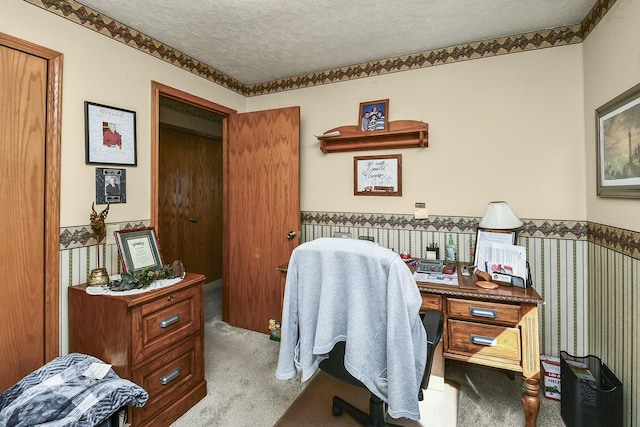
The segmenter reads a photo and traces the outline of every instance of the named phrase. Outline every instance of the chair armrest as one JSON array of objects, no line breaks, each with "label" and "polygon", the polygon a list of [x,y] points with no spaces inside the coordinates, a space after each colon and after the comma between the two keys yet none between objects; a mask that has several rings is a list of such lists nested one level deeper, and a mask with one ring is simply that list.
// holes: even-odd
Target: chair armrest
[{"label": "chair armrest", "polygon": [[[423,317],[423,322],[427,335],[427,359],[421,387],[423,389],[427,389],[432,365],[436,348],[442,337],[444,324],[444,316],[442,312],[438,310],[431,309],[426,311]],[[420,389],[420,398],[422,394]]]},{"label": "chair armrest", "polygon": [[429,347],[435,347],[439,342],[442,336],[443,332],[444,320],[444,316],[442,312],[437,310],[430,309],[425,312],[423,319],[423,324],[427,333],[427,341]]}]

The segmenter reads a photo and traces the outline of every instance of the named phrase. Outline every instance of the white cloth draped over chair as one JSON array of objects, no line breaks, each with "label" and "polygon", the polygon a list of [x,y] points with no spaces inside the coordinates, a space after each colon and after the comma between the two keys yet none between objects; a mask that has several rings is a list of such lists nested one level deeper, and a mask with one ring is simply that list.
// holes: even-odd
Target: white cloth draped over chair
[{"label": "white cloth draped over chair", "polygon": [[303,383],[310,378],[337,342],[346,341],[344,364],[348,372],[388,405],[388,414],[395,418],[419,419],[418,393],[425,369],[427,354],[427,338],[419,313],[422,300],[410,270],[396,253],[371,242],[354,239],[322,238],[299,245],[293,252],[288,266],[282,320],[280,353],[276,375],[280,379],[291,379],[299,369]]}]

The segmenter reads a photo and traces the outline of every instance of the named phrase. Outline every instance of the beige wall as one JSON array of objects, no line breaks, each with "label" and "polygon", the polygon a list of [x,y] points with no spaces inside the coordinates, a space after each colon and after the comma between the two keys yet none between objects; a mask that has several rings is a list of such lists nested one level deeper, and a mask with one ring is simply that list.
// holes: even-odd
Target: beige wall
[{"label": "beige wall", "polygon": [[[481,216],[487,201],[507,199],[520,217],[584,220],[586,216],[585,189],[584,127],[582,109],[582,50],[580,45],[567,46],[463,62],[257,97],[247,99],[249,111],[292,105],[301,105],[301,210],[309,211],[413,213],[414,202],[425,202],[431,215]],[[415,149],[322,154],[314,136],[334,127],[357,124],[359,102],[389,98],[389,120],[413,119],[429,123],[429,148]],[[402,152],[403,178],[403,197],[353,197],[353,156]]]},{"label": "beige wall", "polygon": [[596,135],[595,110],[599,107],[640,82],[639,78],[640,74],[640,27],[639,23],[640,11],[640,2],[631,0],[618,0],[583,43],[584,55],[584,108],[586,136],[585,140],[587,175],[587,194],[588,220],[640,232],[640,202],[636,199],[623,199],[599,198],[596,194]]},{"label": "beige wall", "polygon": [[0,16],[0,31],[28,41],[63,53],[62,161],[61,188],[61,227],[88,224],[91,204],[95,199],[95,167],[100,165],[85,165],[84,100],[135,111],[137,122],[137,145],[138,167],[127,167],[127,203],[112,206],[107,221],[114,222],[150,218],[150,143],[151,81],[156,81],[213,101],[239,111],[244,111],[246,103],[245,98],[208,81],[44,10],[19,0],[3,0]]}]

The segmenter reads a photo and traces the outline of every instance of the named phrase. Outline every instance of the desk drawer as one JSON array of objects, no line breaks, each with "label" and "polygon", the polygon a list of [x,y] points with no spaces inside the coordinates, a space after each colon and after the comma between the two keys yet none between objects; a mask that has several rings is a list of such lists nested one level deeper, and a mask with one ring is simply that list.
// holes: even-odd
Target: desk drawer
[{"label": "desk drawer", "polygon": [[443,305],[441,296],[430,295],[428,294],[422,293],[422,300],[421,311],[425,311],[429,309],[433,309],[443,311],[442,309]]},{"label": "desk drawer", "polygon": [[137,308],[132,311],[132,321],[133,337],[140,337],[132,342],[134,365],[145,360],[149,357],[159,353],[174,343],[194,333],[198,332],[201,326],[202,304],[200,299],[201,287],[192,287],[149,302]]},{"label": "desk drawer", "polygon": [[521,309],[520,305],[516,305],[497,303],[469,300],[464,300],[451,298],[447,300],[448,316],[453,318],[466,319],[486,323],[496,323],[515,326],[519,323],[521,316]]},{"label": "desk drawer", "polygon": [[469,322],[449,319],[447,323],[448,338],[449,350],[463,353],[469,356],[495,358],[505,359],[512,362],[520,363],[521,358],[520,339],[520,332],[519,328],[513,328]]}]

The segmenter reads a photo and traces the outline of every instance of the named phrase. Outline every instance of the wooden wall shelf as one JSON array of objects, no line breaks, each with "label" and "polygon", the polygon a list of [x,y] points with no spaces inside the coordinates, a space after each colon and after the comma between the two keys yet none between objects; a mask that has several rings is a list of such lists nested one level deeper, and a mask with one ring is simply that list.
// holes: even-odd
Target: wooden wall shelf
[{"label": "wooden wall shelf", "polygon": [[[338,127],[327,131],[322,135],[318,137],[321,144],[320,148],[324,153],[350,151],[376,150],[384,149],[428,147],[428,124],[423,122],[410,120],[389,121],[387,131],[372,131],[368,132],[359,130],[358,125],[351,125]],[[339,131],[339,135],[335,134]]]}]

